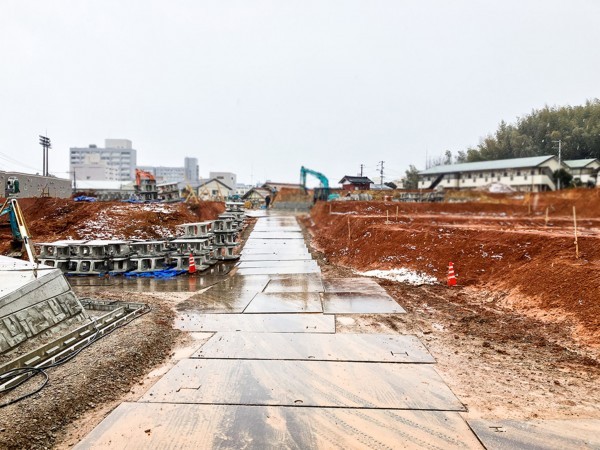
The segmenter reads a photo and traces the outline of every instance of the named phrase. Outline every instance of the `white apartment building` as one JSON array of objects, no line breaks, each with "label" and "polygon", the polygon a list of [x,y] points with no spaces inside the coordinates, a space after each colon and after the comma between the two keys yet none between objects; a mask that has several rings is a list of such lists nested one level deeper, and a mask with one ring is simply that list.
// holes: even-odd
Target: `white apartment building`
[{"label": "white apartment building", "polygon": [[[82,179],[110,180],[127,181],[134,179],[137,160],[137,154],[136,150],[132,148],[132,141],[124,139],[105,139],[105,148],[100,148],[95,145],[91,145],[83,148],[77,147],[70,148],[70,168],[71,172],[75,171],[77,177],[84,176]],[[89,177],[99,177],[97,178],[86,178]]]},{"label": "white apartment building", "polygon": [[600,163],[597,159],[594,158],[590,159],[569,160],[564,161],[574,180],[578,180],[584,185],[588,184],[598,186],[600,186],[598,182],[600,177]]},{"label": "white apartment building", "polygon": [[119,180],[119,169],[114,166],[109,166],[106,160],[102,160],[100,153],[92,153],[83,155],[83,160],[80,162],[71,164],[71,172],[74,179],[79,180],[109,180],[114,181]]},{"label": "white apartment building", "polygon": [[177,182],[185,180],[185,167],[176,167],[154,166],[136,166],[140,169],[151,173],[154,175],[157,182],[169,182],[173,181]]},{"label": "white apartment building", "polygon": [[553,173],[561,167],[567,169],[566,165],[560,164],[555,156],[532,157],[456,164],[438,166],[419,172],[419,189],[432,189],[436,188],[451,189],[480,189],[493,183],[500,183],[508,186],[517,191],[536,192],[547,191],[557,189],[553,180]]},{"label": "white apartment building", "polygon": [[199,172],[198,159],[191,157],[184,157],[184,181],[193,184],[197,184],[199,181]]},{"label": "white apartment building", "polygon": [[228,172],[209,172],[209,179],[216,179],[227,186],[234,191],[237,184],[237,178],[236,174]]}]

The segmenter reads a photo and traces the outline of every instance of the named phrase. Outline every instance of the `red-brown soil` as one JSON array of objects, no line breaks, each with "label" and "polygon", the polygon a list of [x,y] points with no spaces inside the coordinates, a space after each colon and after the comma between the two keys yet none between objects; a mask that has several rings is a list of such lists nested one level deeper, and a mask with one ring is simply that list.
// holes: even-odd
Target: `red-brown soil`
[{"label": "red-brown soil", "polygon": [[[61,239],[146,239],[163,238],[177,234],[177,226],[183,223],[216,219],[225,209],[223,202],[201,202],[197,204],[176,203],[164,204],[134,204],[119,202],[78,202],[68,199],[44,198],[18,199],[33,241],[37,243],[54,241]],[[10,250],[12,237],[7,216],[3,216],[0,220],[0,253],[5,254]]]},{"label": "red-brown soil", "polygon": [[[376,269],[408,268],[434,276],[442,283],[446,282],[448,262],[453,261],[460,286],[501,294],[501,306],[516,313],[527,314],[550,323],[560,323],[569,329],[574,337],[587,345],[600,349],[600,233],[600,190],[572,190],[559,193],[528,195],[489,195],[480,202],[411,204],[391,202],[341,202],[319,203],[311,210],[313,245],[325,253],[332,262],[361,271]],[[580,256],[576,259],[573,231],[573,206],[577,207]],[[546,226],[546,207],[549,211],[549,219]]]}]

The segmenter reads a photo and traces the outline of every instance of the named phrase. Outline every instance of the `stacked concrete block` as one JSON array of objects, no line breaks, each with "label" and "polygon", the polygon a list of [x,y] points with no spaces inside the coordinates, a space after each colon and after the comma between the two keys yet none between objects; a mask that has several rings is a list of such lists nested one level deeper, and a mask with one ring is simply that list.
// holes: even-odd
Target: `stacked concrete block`
[{"label": "stacked concrete block", "polygon": [[96,275],[109,273],[116,274],[130,272],[142,273],[158,271],[171,268],[179,270],[188,270],[190,254],[194,256],[197,270],[202,271],[219,261],[234,260],[240,258],[235,253],[238,235],[242,227],[245,215],[240,202],[227,202],[227,212],[222,214],[218,220],[183,224],[178,226],[181,236],[168,240],[139,241],[95,240],[69,240],[38,244],[40,250],[39,259],[42,264],[60,269],[72,275]]},{"label": "stacked concrete block", "polygon": [[153,272],[167,269],[167,254],[169,249],[167,241],[160,241],[145,241],[133,242],[129,244],[131,251],[129,258],[128,272]]},{"label": "stacked concrete block", "polygon": [[239,255],[234,254],[234,249],[238,244],[236,241],[238,233],[238,227],[234,218],[224,218],[216,221],[213,226],[214,240],[214,247],[216,255],[215,255],[218,260],[234,260],[239,259]]}]

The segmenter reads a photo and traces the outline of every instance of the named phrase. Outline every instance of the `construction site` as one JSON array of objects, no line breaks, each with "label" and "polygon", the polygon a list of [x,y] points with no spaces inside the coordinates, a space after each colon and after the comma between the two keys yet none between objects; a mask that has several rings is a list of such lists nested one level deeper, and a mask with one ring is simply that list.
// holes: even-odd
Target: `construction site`
[{"label": "construction site", "polygon": [[600,448],[600,276],[600,189],[570,189],[557,192],[496,194],[472,191],[449,191],[440,199],[398,191],[349,193],[284,187],[274,192],[268,210],[258,201],[156,203],[86,202],[54,198],[22,198],[4,203],[0,222],[0,316],[0,448],[423,448]]}]

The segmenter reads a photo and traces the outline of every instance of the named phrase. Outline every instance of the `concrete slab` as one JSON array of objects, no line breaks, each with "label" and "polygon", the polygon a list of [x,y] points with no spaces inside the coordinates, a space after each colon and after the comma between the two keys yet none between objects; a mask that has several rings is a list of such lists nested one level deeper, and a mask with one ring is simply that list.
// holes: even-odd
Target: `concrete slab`
[{"label": "concrete slab", "polygon": [[240,262],[253,261],[293,261],[308,260],[312,260],[312,256],[307,252],[288,252],[280,254],[275,252],[269,253],[257,253],[247,252],[243,253],[240,258]]},{"label": "concrete slab", "polygon": [[198,314],[190,313],[181,315],[175,319],[175,327],[184,331],[208,332],[227,331],[262,332],[303,333],[335,333],[335,317],[312,314]]},{"label": "concrete slab", "polygon": [[521,449],[540,450],[545,449],[552,450],[556,449],[595,448],[600,448],[600,419],[574,419],[572,420],[539,420],[527,421],[505,420],[492,421],[486,420],[468,420],[468,424],[488,450],[504,450]]},{"label": "concrete slab", "polygon": [[241,313],[245,310],[257,293],[254,291],[247,291],[236,289],[224,289],[217,287],[213,287],[206,291],[192,296],[177,304],[176,309],[181,312],[190,312],[205,313],[220,314]]},{"label": "concrete slab", "polygon": [[301,232],[302,230],[297,223],[287,222],[274,222],[262,223],[258,222],[254,227],[252,231],[253,232]]},{"label": "concrete slab", "polygon": [[374,294],[349,292],[335,293],[326,293],[322,293],[323,311],[327,314],[333,313],[340,314],[367,314],[371,313],[376,314],[405,313],[406,311],[399,305],[387,294]]},{"label": "concrete slab", "polygon": [[305,249],[307,248],[303,240],[297,239],[264,239],[254,238],[256,239],[248,240],[244,245],[244,249],[249,248],[263,248],[267,247],[275,249],[289,249],[296,248]]},{"label": "concrete slab", "polygon": [[297,292],[290,293],[260,293],[256,295],[248,305],[244,311],[245,314],[254,313],[322,313],[323,311],[319,293]]},{"label": "concrete slab", "polygon": [[264,290],[265,293],[284,292],[323,292],[323,284],[320,275],[314,274],[300,274],[296,275],[290,275],[278,277],[279,278],[272,277]]},{"label": "concrete slab", "polygon": [[386,293],[385,289],[378,284],[375,280],[369,278],[359,277],[353,278],[345,278],[323,279],[323,284],[326,292],[338,293],[343,292],[353,292],[376,293]]},{"label": "concrete slab", "polygon": [[240,269],[245,268],[265,268],[285,266],[286,267],[297,267],[301,268],[310,267],[317,268],[319,267],[317,262],[313,260],[258,260],[254,261],[243,261],[239,263],[237,267]]},{"label": "concrete slab", "polygon": [[301,232],[277,232],[273,231],[265,232],[257,232],[253,231],[250,235],[248,239],[250,240],[259,239],[270,240],[274,239],[291,240],[304,240],[303,236]]},{"label": "concrete slab", "polygon": [[256,275],[260,274],[273,275],[281,274],[279,275],[288,274],[299,274],[320,273],[320,267],[308,266],[300,267],[302,266],[284,265],[276,267],[254,268],[243,268],[237,269],[237,275]]},{"label": "concrete slab", "polygon": [[231,360],[219,359],[186,359],[180,361],[141,398],[139,402],[164,403],[232,404],[244,405],[343,407],[381,409],[417,409],[453,411],[464,411],[465,409],[430,364],[402,364],[318,361]]},{"label": "concrete slab", "polygon": [[80,449],[116,448],[126,450],[155,448],[200,449],[313,449],[319,448],[338,449],[409,448],[476,449],[482,448],[458,413],[422,411],[406,411],[275,407],[256,406],[130,403],[122,403],[75,448]]},{"label": "concrete slab", "polygon": [[192,357],[215,359],[264,359],[366,362],[413,363],[434,363],[435,360],[416,336],[410,335],[362,334],[328,334],[258,333],[220,332],[212,336]]},{"label": "concrete slab", "polygon": [[271,279],[267,276],[263,275],[249,276],[241,276],[237,273],[235,276],[229,277],[217,283],[211,287],[212,291],[218,289],[223,291],[230,290],[261,292]]}]

